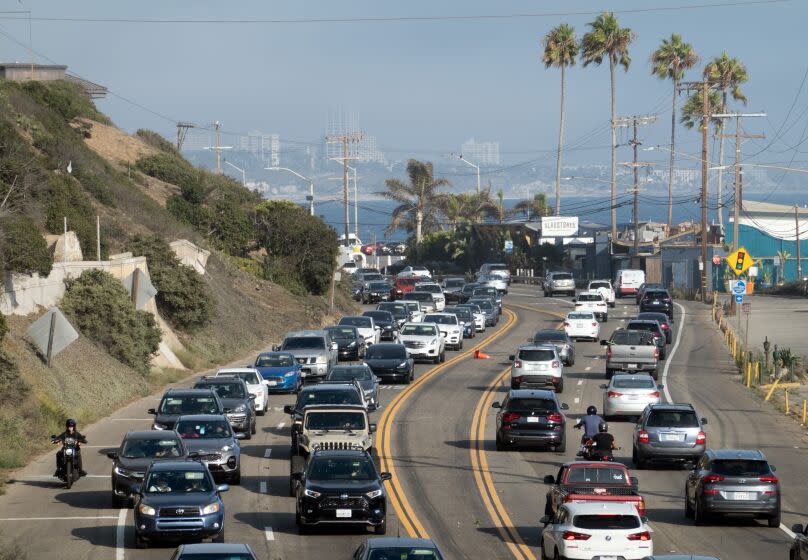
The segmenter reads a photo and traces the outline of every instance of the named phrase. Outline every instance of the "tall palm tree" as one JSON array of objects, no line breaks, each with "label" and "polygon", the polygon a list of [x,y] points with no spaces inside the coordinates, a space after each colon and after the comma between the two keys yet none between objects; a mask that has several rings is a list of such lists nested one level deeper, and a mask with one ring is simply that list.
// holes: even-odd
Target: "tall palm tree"
[{"label": "tall palm tree", "polygon": [[[680,121],[686,128],[690,129],[701,126],[703,116],[702,92],[698,91],[690,96],[682,107]],[[710,90],[708,97],[708,111],[711,113],[721,113],[723,110],[721,95],[716,90]],[[721,126],[722,120],[718,118],[714,118],[710,121],[717,133]]]},{"label": "tall palm tree", "polygon": [[627,71],[632,61],[627,50],[636,35],[628,28],[621,28],[615,15],[611,12],[604,12],[592,22],[588,24],[592,30],[583,36],[581,56],[585,67],[593,63],[597,65],[602,64],[604,58],[608,57],[609,62],[611,93],[611,176],[610,180],[611,198],[611,232],[614,239],[617,235],[616,206],[616,108],[615,68],[618,63]]},{"label": "tall palm tree", "polygon": [[490,197],[490,192],[486,191],[456,194],[452,193],[440,194],[436,196],[435,202],[440,212],[445,218],[450,230],[454,231],[462,224],[481,222],[496,207]]},{"label": "tall palm tree", "polygon": [[423,238],[423,223],[436,223],[435,215],[439,212],[438,204],[439,189],[450,184],[446,178],[434,179],[432,162],[425,163],[411,158],[407,165],[407,174],[409,178],[409,183],[405,183],[397,179],[389,179],[384,182],[387,190],[375,193],[400,203],[392,212],[390,224],[387,229],[388,233],[396,230],[408,220],[414,221],[414,226],[416,245],[420,245]]},{"label": "tall palm tree", "polygon": [[563,143],[565,115],[566,68],[575,64],[580,48],[579,42],[574,32],[574,28],[568,24],[564,23],[554,28],[547,33],[543,40],[544,51],[542,57],[545,68],[555,67],[561,69],[560,119],[556,168],[555,203],[555,214],[560,215],[560,202],[561,158]]},{"label": "tall palm tree", "polygon": [[668,206],[668,224],[669,232],[672,225],[672,198],[675,152],[676,109],[677,105],[677,88],[686,71],[698,63],[699,58],[691,44],[683,42],[680,35],[673,33],[669,39],[663,39],[661,44],[651,56],[652,73],[661,79],[671,79],[673,84],[672,107],[670,160],[669,165]]},{"label": "tall palm tree", "polygon": [[527,221],[533,218],[550,215],[550,209],[547,202],[547,197],[546,193],[537,193],[532,199],[522,200],[515,205],[511,210],[511,215],[524,214]]},{"label": "tall palm tree", "polygon": [[[734,100],[739,101],[746,105],[747,99],[741,90],[740,85],[749,79],[745,65],[738,59],[730,56],[724,51],[721,56],[715,58],[705,66],[704,77],[718,84],[722,98],[722,112],[727,110],[728,95],[731,94]],[[724,138],[722,133],[719,137],[719,166],[717,186],[717,204],[719,224],[723,224],[722,193],[722,181],[723,171],[719,168],[723,167],[724,153]]]}]

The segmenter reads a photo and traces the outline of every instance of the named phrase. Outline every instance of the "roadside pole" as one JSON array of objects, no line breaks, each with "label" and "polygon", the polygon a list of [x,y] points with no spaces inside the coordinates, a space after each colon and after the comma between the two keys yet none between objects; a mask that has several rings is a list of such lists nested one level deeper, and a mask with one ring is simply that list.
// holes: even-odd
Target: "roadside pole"
[{"label": "roadside pole", "polygon": [[742,304],[742,307],[745,313],[746,317],[746,327],[744,337],[744,359],[745,367],[749,368],[748,363],[748,359],[749,354],[748,347],[749,323],[751,312],[751,302]]}]

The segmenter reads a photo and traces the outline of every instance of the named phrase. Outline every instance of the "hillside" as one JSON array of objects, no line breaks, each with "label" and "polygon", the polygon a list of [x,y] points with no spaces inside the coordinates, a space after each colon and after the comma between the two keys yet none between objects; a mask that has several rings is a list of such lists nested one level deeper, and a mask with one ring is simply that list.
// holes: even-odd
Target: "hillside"
[{"label": "hillside", "polygon": [[[118,129],[74,85],[60,82],[0,82],[0,280],[10,292],[12,273],[48,277],[58,264],[44,238],[61,239],[65,222],[76,236],[85,260],[96,258],[95,221],[100,216],[102,261],[122,252],[145,256],[152,281],[159,291],[152,312],[163,327],[163,340],[174,340],[175,353],[187,370],[159,369],[133,359],[127,344],[154,350],[137,332],[98,333],[108,327],[113,330],[148,312],[135,310],[126,299],[117,302],[121,321],[102,315],[110,310],[101,299],[98,306],[70,307],[68,317],[82,335],[47,367],[24,332],[45,309],[28,316],[6,316],[9,332],[4,338],[0,321],[0,390],[4,405],[0,411],[0,468],[15,468],[47,443],[46,435],[55,431],[65,417],[76,417],[84,425],[134,398],[185,375],[242,358],[277,341],[286,330],[328,323],[327,291],[336,249],[336,235],[317,218],[298,218],[293,225],[281,225],[278,215],[296,214],[296,209],[265,202],[235,181],[191,166],[164,138],[145,130],[131,136]],[[203,275],[179,263],[167,244],[183,238],[210,252]],[[335,315],[352,308],[345,284],[337,287]],[[120,292],[120,279],[103,278]],[[143,329],[158,329],[150,318]],[[96,297],[110,297],[101,289]],[[284,240],[277,234],[283,226]]]}]

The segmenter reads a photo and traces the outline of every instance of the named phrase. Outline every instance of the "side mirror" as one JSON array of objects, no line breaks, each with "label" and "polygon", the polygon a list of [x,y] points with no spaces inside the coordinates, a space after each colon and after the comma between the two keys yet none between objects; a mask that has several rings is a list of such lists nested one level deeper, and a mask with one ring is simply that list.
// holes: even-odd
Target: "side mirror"
[{"label": "side mirror", "polygon": [[604,339],[600,341],[600,345],[603,346],[608,346],[609,342],[606,340]]},{"label": "side mirror", "polygon": [[776,466],[772,465],[770,465],[770,470],[771,468],[772,472],[776,472]]},{"label": "side mirror", "polygon": [[216,491],[217,493],[221,493],[229,491],[230,488],[228,484],[221,484],[216,487]]},{"label": "side mirror", "polygon": [[338,350],[338,343],[334,342],[332,342],[330,347],[332,351],[333,350]]},{"label": "side mirror", "polygon": [[107,455],[108,458],[112,460],[113,460],[117,459],[118,455],[117,452],[108,452]]},{"label": "side mirror", "polygon": [[508,360],[510,361],[514,361],[515,359],[515,355],[509,355]]},{"label": "side mirror", "polygon": [[256,399],[256,395],[252,394],[250,394],[248,398],[250,400],[254,400]]},{"label": "side mirror", "polygon": [[642,515],[641,520],[643,524],[647,524],[649,521],[648,517]]},{"label": "side mirror", "polygon": [[664,384],[659,384],[658,383],[657,388],[661,390],[665,388]]},{"label": "side mirror", "polygon": [[549,485],[555,484],[555,477],[552,475],[545,475],[543,479],[544,484],[548,484]]},{"label": "side mirror", "polygon": [[246,438],[246,434],[242,432],[234,432],[234,435],[235,439],[239,440],[244,439]]},{"label": "side mirror", "polygon": [[152,408],[151,408],[147,410],[147,413],[152,415],[156,415],[157,414],[156,409]]},{"label": "side mirror", "polygon": [[387,472],[383,472],[381,473],[380,474],[380,480],[383,481],[388,481],[392,479],[392,477],[391,473]]},{"label": "side mirror", "polygon": [[636,490],[638,487],[639,482],[637,477],[629,477],[630,483],[631,486]]},{"label": "side mirror", "polygon": [[709,421],[705,418],[701,418],[701,423],[703,424],[707,424],[708,422]]},{"label": "side mirror", "polygon": [[796,534],[800,534],[804,533],[804,527],[803,525],[798,523],[799,524],[796,524],[792,525],[791,530]]},{"label": "side mirror", "polygon": [[369,432],[371,433],[375,433],[377,429],[377,424],[373,423],[369,424]]},{"label": "side mirror", "polygon": [[491,406],[496,409],[501,409],[501,403],[499,402],[493,402]]},{"label": "side mirror", "polygon": [[289,415],[293,415],[294,413],[294,405],[284,405],[283,410],[284,413]]},{"label": "side mirror", "polygon": [[296,433],[301,434],[303,431],[303,425],[301,424],[294,424],[293,427],[293,431]]},{"label": "side mirror", "polygon": [[141,485],[140,484],[136,484],[132,486],[131,491],[132,489],[132,494],[136,495],[140,495],[142,491]]},{"label": "side mirror", "polygon": [[540,518],[539,523],[543,525],[547,525],[551,523],[552,519],[550,516],[546,515]]},{"label": "side mirror", "polygon": [[374,412],[377,410],[377,406],[374,404],[369,404],[367,408],[368,412]]},{"label": "side mirror", "polygon": [[608,385],[606,384],[603,384],[599,385],[600,390],[601,389],[605,389],[604,390],[608,388]]},{"label": "side mirror", "polygon": [[560,407],[562,411],[563,410],[569,410],[569,405],[566,403],[561,403]]},{"label": "side mirror", "polygon": [[272,347],[272,351],[276,351],[276,352],[280,350],[280,349],[279,345],[273,345]]}]

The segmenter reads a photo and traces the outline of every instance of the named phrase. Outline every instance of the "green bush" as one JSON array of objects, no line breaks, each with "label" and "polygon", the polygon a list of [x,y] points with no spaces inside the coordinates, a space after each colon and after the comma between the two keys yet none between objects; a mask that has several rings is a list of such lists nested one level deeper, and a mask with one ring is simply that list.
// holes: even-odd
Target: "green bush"
[{"label": "green bush", "polygon": [[265,201],[256,207],[256,218],[260,243],[267,251],[267,278],[294,279],[288,285],[299,284],[312,294],[319,295],[326,293],[329,289],[338,249],[336,232],[319,218],[311,216],[302,207],[287,201]]},{"label": "green bush", "polygon": [[253,219],[247,213],[240,203],[236,194],[232,192],[224,192],[211,205],[212,217],[209,230],[215,244],[230,254],[236,256],[243,256],[253,247],[257,234]]},{"label": "green bush", "polygon": [[194,330],[210,323],[214,307],[212,294],[199,274],[192,268],[181,264],[168,244],[161,237],[156,236],[136,236],[128,243],[128,250],[136,256],[146,256],[152,281],[158,292],[156,298],[158,307],[165,317],[174,325],[184,330]]},{"label": "green bush", "polygon": [[145,174],[175,185],[182,190],[183,196],[187,201],[198,204],[203,202],[206,194],[200,179],[200,173],[190,163],[175,155],[161,153],[143,157],[136,162],[136,167]]},{"label": "green bush", "polygon": [[37,81],[21,82],[20,87],[38,102],[49,107],[61,115],[65,120],[69,121],[77,117],[85,117],[106,124],[111,124],[110,119],[98,111],[93,103],[80,86],[66,81],[51,81],[47,82]]},{"label": "green bush", "polygon": [[148,145],[161,151],[177,157],[182,157],[174,145],[158,133],[147,129],[138,129],[135,134],[139,138]]},{"label": "green bush", "polygon": [[4,315],[0,312],[0,342],[1,344],[8,331],[8,327],[7,322]]},{"label": "green bush", "polygon": [[26,216],[16,214],[0,219],[0,256],[3,262],[3,268],[10,271],[27,274],[37,272],[40,276],[45,277],[49,275],[52,267],[52,258],[46,242],[35,223]]},{"label": "green bush", "polygon": [[[94,258],[96,251],[96,238],[95,213],[89,198],[82,190],[74,179],[65,175],[52,175],[49,179],[49,190],[46,202],[46,229],[52,234],[62,234],[64,230],[64,220],[66,216],[68,229],[75,232],[79,240],[83,254],[89,258]],[[103,236],[101,240],[102,257],[108,253],[106,240]]]},{"label": "green bush", "polygon": [[61,303],[61,308],[79,331],[102,347],[113,357],[145,374],[149,371],[151,357],[157,351],[161,338],[161,333],[152,314],[145,311],[135,310],[130,298],[121,282],[108,273],[97,269],[85,270],[78,278],[66,281],[66,291]]}]

